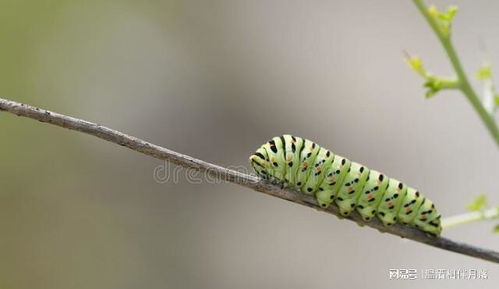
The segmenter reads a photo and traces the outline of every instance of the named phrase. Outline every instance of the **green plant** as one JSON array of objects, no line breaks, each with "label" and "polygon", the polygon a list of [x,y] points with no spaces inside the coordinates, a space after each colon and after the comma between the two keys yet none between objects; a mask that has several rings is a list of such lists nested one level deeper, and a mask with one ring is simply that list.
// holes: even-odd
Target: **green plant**
[{"label": "green plant", "polygon": [[[447,77],[434,75],[425,68],[420,58],[416,56],[411,56],[407,54],[405,60],[407,64],[425,80],[423,85],[427,90],[425,94],[427,98],[431,98],[442,90],[460,90],[469,101],[485,125],[495,142],[499,147],[499,130],[494,115],[499,105],[499,94],[497,94],[493,80],[492,67],[487,61],[479,68],[475,77],[483,83],[483,94],[481,99],[472,87],[464,70],[452,42],[452,23],[458,10],[456,6],[450,6],[445,11],[441,11],[433,5],[428,7],[422,0],[412,0],[428,23],[442,45],[450,61],[455,73],[455,77]],[[442,220],[442,227],[447,228],[484,220],[499,218],[499,207],[493,207],[486,210],[487,199],[485,195],[479,195],[472,203],[468,205],[468,209],[473,212],[446,218]],[[499,225],[496,225],[493,231],[499,234]]]}]

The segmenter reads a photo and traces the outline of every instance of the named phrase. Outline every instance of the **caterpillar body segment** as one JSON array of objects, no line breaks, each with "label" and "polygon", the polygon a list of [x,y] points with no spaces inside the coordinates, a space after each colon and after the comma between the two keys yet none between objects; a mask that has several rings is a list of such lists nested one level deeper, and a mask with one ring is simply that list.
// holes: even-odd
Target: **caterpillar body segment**
[{"label": "caterpillar body segment", "polygon": [[326,169],[331,166],[334,156],[331,152],[323,148],[320,148],[311,168],[310,167],[310,172],[307,180],[303,188],[307,193],[312,194],[317,191],[319,186],[324,181],[324,175],[327,171]]},{"label": "caterpillar body segment", "polygon": [[440,215],[433,203],[416,190],[395,179],[388,177],[382,173],[368,168],[362,165],[335,154],[309,140],[290,135],[276,136],[260,147],[250,158],[250,162],[256,173],[261,177],[316,197],[318,204],[325,209],[333,203],[339,208],[340,214],[348,217],[355,209],[366,222],[377,216],[387,227],[399,223],[415,227],[433,236],[439,236],[441,232]]},{"label": "caterpillar body segment", "polygon": [[300,162],[296,176],[296,182],[295,184],[297,189],[307,194],[311,195],[315,192],[307,189],[305,186],[310,174],[312,173],[312,168],[320,148],[320,147],[313,142],[308,140],[304,139],[303,145],[300,151]]},{"label": "caterpillar body segment", "polygon": [[398,218],[398,214],[402,200],[405,196],[407,191],[407,187],[401,182],[397,180],[390,178],[389,182],[381,201],[378,206],[377,213],[378,217],[385,225],[390,226],[397,223]]},{"label": "caterpillar body segment", "polygon": [[369,169],[355,162],[352,162],[343,181],[336,198],[336,203],[338,206],[342,215],[347,216],[356,208],[357,199],[360,194],[369,173]]},{"label": "caterpillar body segment", "polygon": [[290,184],[296,184],[295,180],[297,171],[300,165],[301,151],[299,150],[303,145],[303,138],[296,138],[293,136],[288,135],[284,135],[284,147],[286,159],[286,170],[285,181]]},{"label": "caterpillar body segment", "polygon": [[319,188],[315,195],[320,206],[325,208],[329,206],[335,199],[340,186],[343,184],[343,181],[348,172],[351,165],[351,161],[338,155],[334,155],[332,164],[327,171],[326,175],[323,181],[319,186]]},{"label": "caterpillar body segment", "polygon": [[357,200],[357,205],[356,209],[365,221],[368,221],[375,217],[377,211],[376,207],[377,208],[383,196],[388,185],[389,179],[379,172],[374,170],[370,170],[369,175],[367,179],[363,189]]},{"label": "caterpillar body segment", "polygon": [[281,181],[285,181],[284,177],[286,173],[286,169],[284,155],[283,145],[284,141],[283,141],[282,137],[274,137],[273,139],[266,143],[263,147],[266,151],[269,158],[269,162],[268,166],[272,172],[270,175],[277,180]]},{"label": "caterpillar body segment", "polygon": [[[413,219],[413,224],[418,228],[426,232],[430,231],[431,233],[436,232],[440,233],[441,229],[440,218],[441,217],[440,213],[436,210],[435,206],[431,200],[425,198],[422,203],[421,207],[419,209],[414,220]],[[437,233],[434,234],[438,235]]]}]

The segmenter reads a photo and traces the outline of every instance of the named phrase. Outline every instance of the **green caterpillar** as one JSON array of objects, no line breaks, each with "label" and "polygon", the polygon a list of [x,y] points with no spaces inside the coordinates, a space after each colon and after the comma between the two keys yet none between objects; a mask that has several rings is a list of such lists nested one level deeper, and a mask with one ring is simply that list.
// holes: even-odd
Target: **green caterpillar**
[{"label": "green caterpillar", "polygon": [[436,209],[434,204],[415,189],[407,186],[400,181],[390,178],[379,172],[335,154],[309,140],[289,135],[284,135],[273,138],[258,149],[250,158],[250,162],[257,174],[263,178],[282,185],[316,197],[317,201],[321,207],[327,208],[334,202],[338,207],[341,214],[348,217],[355,209],[365,221],[369,221],[376,215],[386,227],[398,223],[413,226],[433,236],[439,236],[442,229],[440,221],[441,215]]}]

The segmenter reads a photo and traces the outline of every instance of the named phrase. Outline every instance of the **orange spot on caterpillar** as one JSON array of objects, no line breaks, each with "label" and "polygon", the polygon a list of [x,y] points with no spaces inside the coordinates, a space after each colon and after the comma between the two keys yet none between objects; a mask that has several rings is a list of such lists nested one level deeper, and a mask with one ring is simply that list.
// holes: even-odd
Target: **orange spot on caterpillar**
[{"label": "orange spot on caterpillar", "polygon": [[393,206],[393,202],[389,201],[391,202],[389,202],[386,204],[390,207]]}]

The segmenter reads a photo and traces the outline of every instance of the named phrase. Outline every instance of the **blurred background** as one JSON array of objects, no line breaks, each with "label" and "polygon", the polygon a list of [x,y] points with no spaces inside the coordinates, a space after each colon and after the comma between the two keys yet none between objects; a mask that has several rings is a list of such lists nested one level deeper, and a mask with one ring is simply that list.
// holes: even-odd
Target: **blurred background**
[{"label": "blurred background", "polygon": [[[479,193],[487,193],[492,204],[499,204],[498,189],[499,155],[495,144],[465,98],[456,92],[445,92],[428,101],[423,98],[422,80],[403,63],[403,49],[420,56],[431,71],[441,74],[452,73],[441,46],[411,1],[354,1],[322,0],[300,1],[236,0],[158,0],[138,1],[2,0],[0,6],[0,96],[103,124],[158,144],[220,165],[247,166],[248,155],[273,135],[290,133],[313,140],[339,154],[382,171],[420,189],[434,201],[444,216],[465,212],[465,204]],[[0,288],[331,288],[336,286],[354,288],[439,288],[443,286],[497,288],[499,281],[497,265],[394,237],[288,202],[230,184],[190,184],[182,174],[178,182],[156,182],[152,173],[162,162],[89,136],[0,112]],[[499,68],[498,1],[453,1],[460,9],[454,25],[455,44],[471,76],[481,63],[481,41],[492,53],[492,64]],[[488,281],[427,280],[395,281],[388,279],[389,269],[488,269]],[[448,237],[499,251],[499,238],[491,233],[494,222],[459,227],[443,233]],[[436,1],[442,7],[452,2]]]}]

